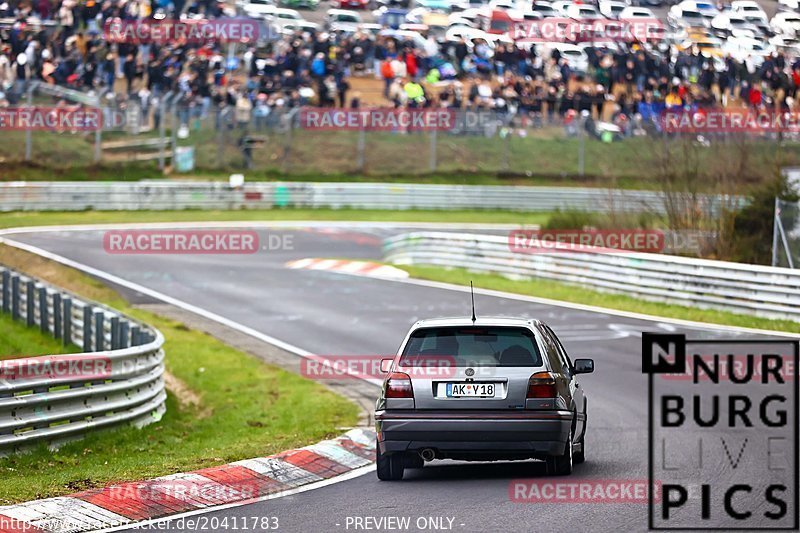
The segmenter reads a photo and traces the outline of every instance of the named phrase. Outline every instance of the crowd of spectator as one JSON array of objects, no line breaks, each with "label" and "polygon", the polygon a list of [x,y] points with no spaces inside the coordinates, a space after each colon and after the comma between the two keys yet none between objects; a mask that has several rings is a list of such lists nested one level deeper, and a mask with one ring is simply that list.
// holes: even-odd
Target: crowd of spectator
[{"label": "crowd of spectator", "polygon": [[[137,99],[145,113],[155,113],[166,94],[173,94],[184,116],[207,116],[215,110],[231,108],[237,123],[266,123],[276,110],[306,105],[358,107],[379,101],[388,106],[478,108],[535,121],[556,122],[587,112],[595,118],[620,122],[636,117],[646,122],[666,108],[724,106],[733,102],[754,108],[793,109],[800,86],[800,61],[777,52],[757,66],[732,59],[715,60],[691,49],[661,54],[635,44],[613,51],[589,47],[589,65],[585,72],[575,71],[556,49],[551,52],[499,43],[494,49],[486,43],[449,42],[428,37],[424,44],[369,32],[346,33],[309,32],[281,35],[279,39],[237,44],[231,49],[228,44],[213,43],[111,44],[103,37],[103,27],[110,19],[137,20],[153,16],[161,9],[155,0],[8,0],[0,5],[0,18],[11,19],[0,30],[0,104],[21,102],[31,79],[87,91],[101,91],[119,101]],[[222,16],[225,7],[214,0],[186,5],[176,1],[175,9],[212,17]],[[372,81],[375,95],[352,87],[354,76]],[[32,16],[45,23],[30,23]]]}]

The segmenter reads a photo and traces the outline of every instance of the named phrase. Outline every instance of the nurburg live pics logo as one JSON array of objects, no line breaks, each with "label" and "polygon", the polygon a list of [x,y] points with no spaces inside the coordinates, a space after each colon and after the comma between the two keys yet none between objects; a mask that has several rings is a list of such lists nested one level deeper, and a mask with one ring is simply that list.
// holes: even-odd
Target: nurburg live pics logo
[{"label": "nurburg live pics logo", "polygon": [[[648,527],[653,530],[749,530],[797,530],[800,525],[800,474],[798,470],[798,394],[798,362],[800,346],[797,340],[745,339],[741,338],[689,340],[683,335],[642,333],[642,370],[648,377],[648,479],[650,495],[648,506]],[[653,486],[657,481],[661,487],[661,501],[652,500]],[[679,374],[687,379],[675,379]]]}]

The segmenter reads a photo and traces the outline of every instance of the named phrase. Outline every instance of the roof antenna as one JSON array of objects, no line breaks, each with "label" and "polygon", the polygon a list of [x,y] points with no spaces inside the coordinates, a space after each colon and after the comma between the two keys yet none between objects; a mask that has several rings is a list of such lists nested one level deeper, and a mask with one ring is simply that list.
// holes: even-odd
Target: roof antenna
[{"label": "roof antenna", "polygon": [[473,284],[471,280],[470,282],[470,286],[472,305],[472,319],[473,325],[476,321],[474,298]]}]

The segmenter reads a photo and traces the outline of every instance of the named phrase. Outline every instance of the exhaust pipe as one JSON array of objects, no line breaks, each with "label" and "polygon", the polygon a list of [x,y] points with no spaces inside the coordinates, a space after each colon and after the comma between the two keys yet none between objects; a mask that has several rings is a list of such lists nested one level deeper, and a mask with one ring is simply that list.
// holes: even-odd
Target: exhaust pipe
[{"label": "exhaust pipe", "polygon": [[424,461],[429,462],[435,459],[435,451],[431,448],[425,448],[419,452],[419,454]]}]

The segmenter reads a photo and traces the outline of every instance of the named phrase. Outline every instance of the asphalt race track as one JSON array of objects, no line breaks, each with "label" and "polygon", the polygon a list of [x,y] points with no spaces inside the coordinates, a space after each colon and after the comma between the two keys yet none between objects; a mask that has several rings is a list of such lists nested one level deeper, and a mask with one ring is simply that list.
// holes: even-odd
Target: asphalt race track
[{"label": "asphalt race track", "polygon": [[[351,229],[259,230],[263,238],[269,233],[294,235],[294,250],[266,251],[251,255],[110,255],[104,251],[101,231],[58,231],[12,235],[8,239],[30,244],[96,268],[199,307],[316,354],[394,354],[409,326],[419,318],[469,315],[468,293],[414,284],[311,270],[291,270],[284,267],[286,261],[310,257],[381,258],[381,238],[403,230],[359,227]],[[510,502],[509,485],[513,479],[545,476],[542,462],[519,463],[472,463],[436,462],[420,470],[408,470],[402,483],[379,482],[372,471],[359,477],[295,495],[208,513],[207,517],[277,517],[282,531],[342,531],[367,530],[355,527],[352,517],[409,516],[413,527],[419,517],[441,517],[455,531],[646,531],[646,504],[534,504]],[[684,332],[691,338],[733,337],[737,333],[693,330],[675,325],[476,294],[477,314],[535,317],[548,322],[563,341],[571,357],[594,357],[597,371],[580,379],[589,399],[587,463],[576,466],[573,476],[622,480],[647,479],[647,379],[641,372],[641,331]],[[152,524],[151,530],[180,530],[180,523]],[[136,295],[127,295],[133,300],[147,301]]]}]

